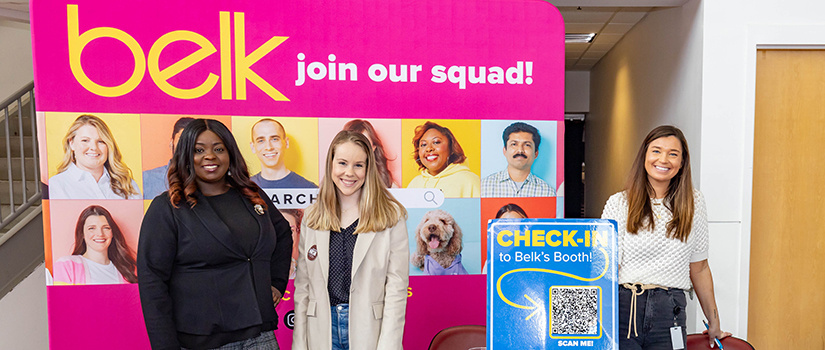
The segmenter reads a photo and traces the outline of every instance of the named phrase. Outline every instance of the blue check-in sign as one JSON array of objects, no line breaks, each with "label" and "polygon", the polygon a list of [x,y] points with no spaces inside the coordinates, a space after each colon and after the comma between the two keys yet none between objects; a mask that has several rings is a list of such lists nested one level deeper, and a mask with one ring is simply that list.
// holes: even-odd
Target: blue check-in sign
[{"label": "blue check-in sign", "polygon": [[617,237],[615,221],[596,219],[500,219],[488,221],[488,236],[487,341],[489,350],[522,349],[618,349],[617,330],[618,298],[617,277]]}]

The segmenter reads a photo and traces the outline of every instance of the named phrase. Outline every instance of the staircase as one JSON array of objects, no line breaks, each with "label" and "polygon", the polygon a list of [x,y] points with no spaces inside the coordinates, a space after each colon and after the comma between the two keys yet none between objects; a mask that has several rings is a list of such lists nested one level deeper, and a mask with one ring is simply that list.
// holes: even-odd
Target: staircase
[{"label": "staircase", "polygon": [[33,83],[30,83],[11,96],[0,104],[0,299],[44,261],[42,208],[41,203],[41,184],[39,170],[39,160]]}]

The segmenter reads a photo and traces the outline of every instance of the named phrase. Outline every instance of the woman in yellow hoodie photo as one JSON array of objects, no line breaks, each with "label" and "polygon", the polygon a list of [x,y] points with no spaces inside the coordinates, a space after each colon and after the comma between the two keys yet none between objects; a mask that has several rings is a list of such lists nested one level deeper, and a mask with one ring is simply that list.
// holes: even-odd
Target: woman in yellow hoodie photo
[{"label": "woman in yellow hoodie photo", "polygon": [[416,127],[413,142],[415,150],[413,155],[421,173],[409,183],[408,188],[433,188],[440,189],[446,197],[480,197],[480,177],[463,164],[466,157],[459,143],[451,131],[447,128],[427,120],[423,125]]}]

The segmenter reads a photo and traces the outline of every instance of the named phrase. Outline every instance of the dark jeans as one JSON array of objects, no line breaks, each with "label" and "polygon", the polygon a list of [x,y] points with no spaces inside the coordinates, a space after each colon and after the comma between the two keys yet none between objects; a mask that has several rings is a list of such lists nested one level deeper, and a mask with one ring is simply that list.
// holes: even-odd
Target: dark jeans
[{"label": "dark jeans", "polygon": [[632,291],[620,285],[619,290],[619,350],[673,350],[671,339],[670,327],[681,326],[683,343],[686,338],[686,299],[685,292],[680,289],[651,289],[636,297],[636,330],[638,337],[631,328],[629,340],[627,336],[629,327],[634,323],[629,319]]}]

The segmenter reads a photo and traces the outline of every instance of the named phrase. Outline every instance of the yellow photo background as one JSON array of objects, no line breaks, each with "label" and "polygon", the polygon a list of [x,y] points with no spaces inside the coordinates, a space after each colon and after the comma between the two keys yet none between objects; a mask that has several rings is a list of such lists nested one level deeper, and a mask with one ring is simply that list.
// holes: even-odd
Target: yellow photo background
[{"label": "yellow photo background", "polygon": [[[38,149],[41,150],[47,149],[47,142],[43,136],[46,135],[45,120],[45,112],[36,112],[36,120],[37,134],[41,136],[38,137]],[[50,168],[49,167],[47,162],[49,157],[42,157],[42,156],[38,158],[39,163],[38,165],[41,170]],[[40,181],[45,184],[48,183],[48,179],[49,175],[48,171],[40,171]]]},{"label": "yellow photo background", "polygon": [[112,133],[116,144],[122,155],[123,161],[129,169],[143,194],[140,128],[140,119],[138,114],[78,113],[46,112],[45,116],[48,166],[48,178],[57,174],[57,168],[64,156],[63,141],[70,126],[79,115],[88,114],[95,115],[105,122]]},{"label": "yellow photo background", "polygon": [[232,132],[249,169],[250,176],[259,173],[261,169],[260,161],[252,151],[251,140],[251,128],[259,119],[270,118],[276,120],[283,125],[289,141],[289,145],[284,155],[286,168],[317,184],[319,180],[318,155],[318,119],[302,117],[248,117],[232,116]]},{"label": "yellow photo background", "polygon": [[[447,128],[451,131],[462,148],[467,158],[463,164],[469,167],[472,172],[479,175],[480,171],[480,142],[481,124],[479,120],[435,119],[430,119],[429,121],[433,122]],[[416,127],[423,124],[428,120],[424,119],[404,119],[402,122],[402,152],[400,156],[403,160],[402,165],[403,184],[402,187],[406,188],[414,177],[420,174],[420,172],[413,156],[414,148],[412,142],[415,132]]]}]

